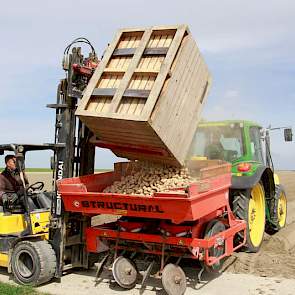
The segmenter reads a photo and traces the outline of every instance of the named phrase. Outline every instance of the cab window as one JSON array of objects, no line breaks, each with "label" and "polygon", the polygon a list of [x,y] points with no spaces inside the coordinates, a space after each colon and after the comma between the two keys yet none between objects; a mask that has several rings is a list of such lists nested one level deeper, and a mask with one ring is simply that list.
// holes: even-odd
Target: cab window
[{"label": "cab window", "polygon": [[250,127],[250,149],[251,155],[253,160],[260,162],[263,162],[262,148],[261,139],[260,129],[257,127]]}]

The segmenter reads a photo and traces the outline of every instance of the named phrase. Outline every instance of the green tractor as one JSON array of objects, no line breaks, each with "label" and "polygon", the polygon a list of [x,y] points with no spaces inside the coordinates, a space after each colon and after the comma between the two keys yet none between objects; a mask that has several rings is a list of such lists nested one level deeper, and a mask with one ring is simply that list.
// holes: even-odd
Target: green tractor
[{"label": "green tractor", "polygon": [[[270,130],[282,128],[269,128],[265,129],[252,121],[237,121],[200,122],[191,147],[191,157],[199,159],[219,159],[227,161],[232,164],[232,185],[230,191],[230,202],[233,212],[237,218],[244,219],[247,223],[247,236],[245,248],[249,252],[257,252],[259,249],[263,240],[264,232],[271,234],[275,233],[285,226],[287,213],[287,201],[284,189],[274,171],[270,150]],[[292,141],[292,129],[283,127],[286,141]]]}]

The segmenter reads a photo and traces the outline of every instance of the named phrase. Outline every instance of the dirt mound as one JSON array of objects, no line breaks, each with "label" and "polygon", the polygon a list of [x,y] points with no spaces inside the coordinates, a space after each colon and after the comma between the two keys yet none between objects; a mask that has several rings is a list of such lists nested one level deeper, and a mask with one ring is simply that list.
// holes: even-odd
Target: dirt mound
[{"label": "dirt mound", "polygon": [[237,273],[244,273],[258,275],[264,277],[274,277],[295,278],[295,249],[287,249],[282,245],[282,241],[278,239],[274,237],[267,237],[258,253],[246,253],[242,252],[238,253],[235,253],[233,258],[227,269],[228,272]]}]

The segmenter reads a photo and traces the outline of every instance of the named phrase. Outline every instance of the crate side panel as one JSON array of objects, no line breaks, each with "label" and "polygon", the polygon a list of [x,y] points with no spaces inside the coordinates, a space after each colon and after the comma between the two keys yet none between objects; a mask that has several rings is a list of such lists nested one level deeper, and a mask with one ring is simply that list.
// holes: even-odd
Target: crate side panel
[{"label": "crate side panel", "polygon": [[[185,159],[186,157],[198,124],[201,118],[201,111],[205,102],[211,83],[211,79],[206,66],[202,60],[199,72],[192,74],[198,82],[198,90],[196,83],[187,94],[187,104],[184,104],[180,110],[180,115],[174,120],[174,124],[173,128],[175,131],[170,138],[170,142],[166,143],[172,148],[176,148],[175,143],[177,141],[179,145],[184,148],[175,150],[175,154],[178,158]],[[181,128],[178,126],[182,126]]]},{"label": "crate side panel", "polygon": [[[196,113],[198,116],[201,108],[200,102],[205,84],[208,79],[209,74],[207,68],[191,35],[187,35],[183,41],[180,49],[171,69],[172,74],[165,87],[162,91],[159,99],[151,118],[151,124],[159,136],[167,146],[171,153],[183,164],[185,159],[184,154],[184,150],[190,148],[182,145],[192,140],[190,129],[194,129],[198,120]],[[194,123],[193,127],[189,126]]]},{"label": "crate side panel", "polygon": [[115,49],[118,45],[118,41],[119,42],[122,35],[122,30],[118,30],[113,40],[107,48],[104,55],[102,59],[91,78],[84,92],[84,94],[78,106],[76,113],[76,115],[79,115],[80,111],[82,113],[86,108],[88,104],[93,91],[101,77],[103,73],[105,68],[109,62],[110,58],[111,58]]},{"label": "crate side panel", "polygon": [[188,58],[193,52],[193,43],[189,35],[186,35],[183,40],[176,58],[172,65],[171,70],[171,75],[165,82],[161,92],[160,96],[152,113],[151,118],[151,123],[153,127],[158,134],[164,134],[164,140],[168,140],[165,136],[166,133],[172,132],[167,125],[167,121],[170,116],[170,109],[173,109],[178,100],[178,96],[175,95],[176,92],[182,90],[182,85],[188,77],[188,71],[187,71],[190,66],[190,59]]}]

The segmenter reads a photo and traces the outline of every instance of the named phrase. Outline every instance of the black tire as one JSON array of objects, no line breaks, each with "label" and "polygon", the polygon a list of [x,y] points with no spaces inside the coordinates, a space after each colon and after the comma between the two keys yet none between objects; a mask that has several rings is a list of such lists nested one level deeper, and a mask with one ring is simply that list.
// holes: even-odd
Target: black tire
[{"label": "black tire", "polygon": [[[247,252],[251,252],[255,253],[258,252],[261,246],[263,239],[264,228],[263,226],[261,241],[258,245],[254,245],[251,240],[249,225],[249,206],[251,197],[251,193],[252,189],[248,189],[248,190],[239,191],[234,195],[232,203],[232,207],[234,215],[239,219],[245,220],[247,225],[246,232],[246,243],[243,249]],[[243,234],[239,233],[238,232],[237,238],[240,243],[243,238]],[[265,217],[264,219],[264,225],[265,227]],[[260,182],[261,187],[263,188],[263,186]]]},{"label": "black tire", "polygon": [[17,243],[13,250],[11,258],[11,266],[15,281],[20,284],[25,285],[37,286],[41,284],[45,283],[51,280],[55,274],[56,268],[56,256],[54,251],[52,247],[48,241],[42,240],[25,240]]},{"label": "black tire", "polygon": [[[216,219],[214,219],[208,223],[204,232],[204,239],[209,238],[223,231],[225,231],[226,228],[224,224],[220,221]],[[212,273],[218,273],[221,269],[223,265],[224,259],[221,259],[216,263],[210,266],[205,263],[201,260],[201,265],[205,268],[207,272]],[[212,256],[218,257],[224,254],[225,250],[225,246],[224,244],[218,248],[219,249],[212,247],[209,249],[209,255]]]},{"label": "black tire", "polygon": [[[269,207],[271,222],[268,222],[266,226],[266,232],[271,235],[276,233],[280,230],[285,227],[286,223],[287,213],[287,203],[286,194],[282,186],[280,185],[276,185],[275,190],[275,195],[273,199],[271,199],[269,203]],[[286,210],[284,217],[281,216],[279,212],[280,210],[280,201],[279,203],[281,197],[284,197],[285,201],[285,206],[284,210]],[[283,223],[281,219],[282,218],[284,219]]]}]

